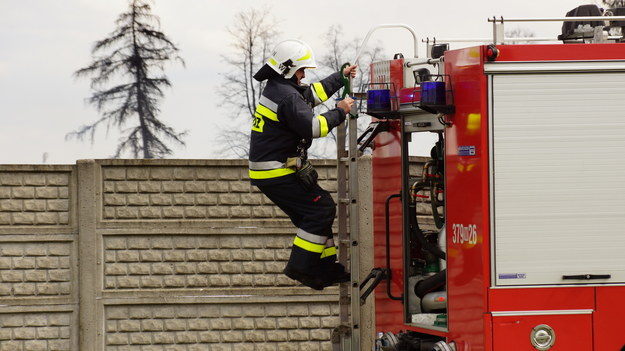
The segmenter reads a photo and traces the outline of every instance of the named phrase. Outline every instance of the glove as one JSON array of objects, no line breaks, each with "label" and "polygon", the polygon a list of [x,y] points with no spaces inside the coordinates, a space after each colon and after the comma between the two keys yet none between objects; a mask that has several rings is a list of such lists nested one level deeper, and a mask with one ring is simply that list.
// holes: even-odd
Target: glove
[{"label": "glove", "polygon": [[305,161],[304,165],[296,171],[296,175],[299,182],[303,185],[305,189],[309,190],[317,183],[318,175],[317,171],[315,170],[313,166],[309,161]]}]

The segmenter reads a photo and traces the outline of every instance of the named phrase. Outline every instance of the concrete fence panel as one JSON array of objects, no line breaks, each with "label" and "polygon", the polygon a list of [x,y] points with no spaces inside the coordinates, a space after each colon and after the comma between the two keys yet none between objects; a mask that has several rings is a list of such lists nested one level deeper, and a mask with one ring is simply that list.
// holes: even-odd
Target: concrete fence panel
[{"label": "concrete fence panel", "polygon": [[[80,160],[75,166],[0,165],[0,351],[33,350],[204,350],[330,350],[330,332],[338,323],[337,288],[330,288],[318,293],[283,276],[282,271],[288,258],[295,230],[288,218],[248,181],[246,160]],[[322,185],[331,191],[336,192],[336,161],[315,161]]]},{"label": "concrete fence panel", "polygon": [[71,166],[25,166],[0,166],[0,350],[78,350],[79,319],[78,236],[76,221],[76,177],[75,168]]}]

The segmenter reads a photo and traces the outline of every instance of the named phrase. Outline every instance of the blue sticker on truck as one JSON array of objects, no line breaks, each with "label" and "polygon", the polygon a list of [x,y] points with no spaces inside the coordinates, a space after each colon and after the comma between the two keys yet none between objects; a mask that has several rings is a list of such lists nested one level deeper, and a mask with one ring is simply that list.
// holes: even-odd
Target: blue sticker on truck
[{"label": "blue sticker on truck", "polygon": [[476,154],[474,145],[469,145],[471,146],[458,146],[458,155],[461,156],[473,156]]}]

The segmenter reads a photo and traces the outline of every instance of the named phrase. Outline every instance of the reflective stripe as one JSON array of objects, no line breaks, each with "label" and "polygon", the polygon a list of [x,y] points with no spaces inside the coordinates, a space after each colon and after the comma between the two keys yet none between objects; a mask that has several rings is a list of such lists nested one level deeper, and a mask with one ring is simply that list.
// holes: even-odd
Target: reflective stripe
[{"label": "reflective stripe", "polygon": [[276,66],[277,66],[277,61],[276,63],[275,59],[271,58],[269,58],[269,61],[271,65]]},{"label": "reflective stripe", "polygon": [[271,170],[275,169],[282,168],[284,167],[284,163],[277,161],[258,161],[260,162],[249,161],[249,168],[252,170],[260,171],[267,170]]},{"label": "reflective stripe", "polygon": [[322,103],[323,102],[319,97],[314,89],[312,89],[312,94],[314,102],[314,106],[316,106]]},{"label": "reflective stripe", "polygon": [[310,50],[307,50],[306,54],[302,57],[296,60],[296,61],[300,61],[309,59],[311,57],[311,53]]},{"label": "reflective stripe", "polygon": [[249,175],[251,179],[266,179],[279,177],[287,175],[295,172],[296,171],[290,168],[278,168],[278,169],[258,171],[249,169]]},{"label": "reflective stripe", "polygon": [[256,112],[267,118],[277,122],[279,122],[278,118],[276,113],[265,106],[261,104],[257,104]]},{"label": "reflective stripe", "polygon": [[266,179],[279,177],[287,175],[295,172],[295,170],[291,168],[286,168],[284,163],[277,161],[248,161],[249,167],[249,175],[251,179]]},{"label": "reflective stripe", "polygon": [[325,101],[329,98],[328,97],[324,89],[322,84],[319,82],[312,84],[312,88],[313,94],[315,101],[317,104]]},{"label": "reflective stripe", "polygon": [[256,112],[254,115],[254,119],[252,121],[252,130],[258,132],[262,133],[263,131],[265,121],[262,115]]},{"label": "reflective stripe", "polygon": [[267,118],[274,121],[279,122],[277,115],[277,104],[272,101],[263,95],[259,99],[259,103],[256,108],[255,112],[252,126],[252,130],[258,132],[263,132],[264,125],[265,121],[263,117]]},{"label": "reflective stripe", "polygon": [[316,138],[320,137],[320,129],[321,131],[320,120],[316,117],[312,119],[312,138]]},{"label": "reflective stripe", "polygon": [[332,246],[333,247],[328,247],[324,249],[321,255],[321,259],[322,258],[333,256],[336,256],[337,252],[337,251],[336,247]]},{"label": "reflective stripe", "polygon": [[324,245],[320,244],[311,243],[301,238],[296,236],[294,240],[294,241],[293,245],[301,248],[307,251],[308,251],[321,254],[324,251],[325,247]]},{"label": "reflective stripe", "polygon": [[319,137],[325,137],[328,133],[329,132],[327,120],[324,115],[318,115],[316,117],[319,123],[320,131]]},{"label": "reflective stripe", "polygon": [[327,119],[323,115],[319,115],[312,119],[312,137],[315,138],[323,137],[327,135],[329,130],[328,129]]},{"label": "reflective stripe", "polygon": [[262,96],[259,99],[259,103],[265,106],[275,113],[277,113],[278,107],[278,105],[274,102],[265,96],[264,95],[260,95]]},{"label": "reflective stripe", "polygon": [[323,244],[325,248],[325,246],[326,240],[327,242],[327,237],[313,234],[306,231],[300,228],[299,228],[296,235],[301,238],[309,242],[317,244]]}]

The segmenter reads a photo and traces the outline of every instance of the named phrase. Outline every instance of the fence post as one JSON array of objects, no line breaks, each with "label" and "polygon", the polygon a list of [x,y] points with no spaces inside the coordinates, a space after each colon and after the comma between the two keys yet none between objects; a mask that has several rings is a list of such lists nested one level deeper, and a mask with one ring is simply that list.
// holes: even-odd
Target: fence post
[{"label": "fence post", "polygon": [[94,160],[78,160],[77,164],[78,200],[77,208],[79,253],[79,321],[80,325],[79,332],[79,340],[80,350],[101,350],[102,347],[99,342],[101,333],[99,323],[101,312],[96,299],[99,285],[98,280],[100,275],[97,269],[98,265],[97,237],[96,228],[98,207],[96,201],[98,192],[96,178],[96,164]]}]

